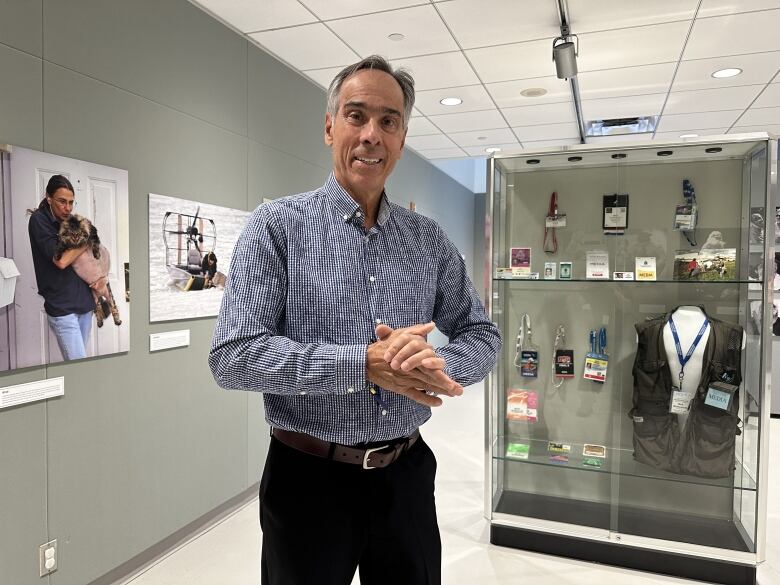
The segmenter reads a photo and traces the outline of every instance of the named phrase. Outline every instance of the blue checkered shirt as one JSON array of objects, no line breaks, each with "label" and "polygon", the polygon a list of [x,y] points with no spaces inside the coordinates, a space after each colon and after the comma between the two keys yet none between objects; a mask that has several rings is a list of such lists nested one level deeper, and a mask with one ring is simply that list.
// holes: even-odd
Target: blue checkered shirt
[{"label": "blue checkered shirt", "polygon": [[237,242],[209,356],[209,365],[218,384],[224,388],[263,392],[267,422],[273,427],[305,433],[330,441],[351,444],[392,439],[410,434],[431,416],[430,408],[379,387],[374,395],[365,374],[367,345],[376,340],[374,327],[380,321],[394,328],[433,321],[450,342],[435,351],[446,360],[445,373],[464,386],[481,381],[493,367],[501,344],[499,329],[491,322],[466,272],[465,262],[435,221],[389,202],[383,194],[376,224],[366,232],[360,207],[331,174],[324,186],[314,191],[275,200],[256,208]]}]

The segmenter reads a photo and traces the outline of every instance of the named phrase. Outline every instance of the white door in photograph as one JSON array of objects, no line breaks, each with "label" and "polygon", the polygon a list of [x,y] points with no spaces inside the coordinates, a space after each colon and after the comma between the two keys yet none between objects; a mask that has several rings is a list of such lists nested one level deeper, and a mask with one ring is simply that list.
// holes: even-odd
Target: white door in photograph
[{"label": "white door in photograph", "polygon": [[28,233],[29,209],[35,209],[45,195],[46,184],[52,175],[60,174],[68,178],[74,186],[76,203],[73,212],[89,218],[98,229],[99,236],[111,255],[111,271],[109,279],[123,322],[124,331],[115,326],[110,318],[99,331],[94,321],[87,349],[87,356],[104,355],[127,350],[129,341],[127,330],[129,323],[128,305],[125,301],[123,263],[127,261],[127,249],[125,228],[118,225],[117,217],[127,217],[127,172],[122,170],[21,148],[14,147],[10,157],[11,176],[12,254],[21,274],[18,280],[15,301],[17,336],[17,367],[24,367],[63,360],[54,335],[49,328],[43,306],[43,298],[38,295]]}]

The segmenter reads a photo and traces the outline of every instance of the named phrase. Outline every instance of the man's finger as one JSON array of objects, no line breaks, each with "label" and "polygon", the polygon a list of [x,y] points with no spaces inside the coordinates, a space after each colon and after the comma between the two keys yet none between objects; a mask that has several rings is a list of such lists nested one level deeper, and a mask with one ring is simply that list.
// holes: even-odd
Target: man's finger
[{"label": "man's finger", "polygon": [[418,368],[408,373],[409,377],[417,381],[417,385],[422,386],[449,396],[460,396],[463,392],[463,388],[456,382],[450,378],[442,370],[422,370]]},{"label": "man's finger", "polygon": [[381,340],[393,333],[394,330],[387,325],[383,323],[375,326],[375,332],[377,339]]},{"label": "man's finger", "polygon": [[398,351],[390,362],[391,368],[395,370],[399,369],[404,361],[421,352],[425,352],[427,350],[433,351],[432,346],[420,338],[413,338]]},{"label": "man's finger", "polygon": [[442,405],[443,403],[442,399],[434,395],[427,394],[425,390],[421,390],[416,388],[409,388],[398,393],[412,400],[421,404],[431,407],[437,407]]},{"label": "man's finger", "polygon": [[[417,352],[400,362],[400,369],[403,371],[410,371],[422,365],[423,360],[437,357],[435,351],[430,346],[420,351]],[[398,353],[391,363],[391,368],[394,362],[402,360],[401,353]],[[431,369],[436,369],[438,368],[428,368]],[[438,369],[443,369],[443,365],[442,367]]]}]

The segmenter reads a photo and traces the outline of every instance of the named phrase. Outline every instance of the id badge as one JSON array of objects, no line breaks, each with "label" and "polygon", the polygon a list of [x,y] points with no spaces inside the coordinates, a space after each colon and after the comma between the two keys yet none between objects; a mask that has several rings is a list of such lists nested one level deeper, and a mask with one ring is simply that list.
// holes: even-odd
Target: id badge
[{"label": "id badge", "polygon": [[535,378],[538,376],[538,350],[527,349],[529,350],[521,350],[521,365],[520,372],[522,377]]},{"label": "id badge", "polygon": [[712,407],[727,411],[730,409],[734,395],[738,387],[732,384],[716,381],[709,385],[705,400],[705,404]]},{"label": "id badge", "polygon": [[569,349],[559,349],[555,351],[555,376],[559,378],[574,378],[574,351]]},{"label": "id badge", "polygon": [[672,397],[669,412],[673,414],[683,414],[688,412],[690,403],[693,398],[693,392],[684,392],[676,386],[672,386]]},{"label": "id badge", "polygon": [[596,353],[587,353],[585,360],[585,365],[583,375],[583,379],[604,383],[606,378],[608,363],[608,356]]}]

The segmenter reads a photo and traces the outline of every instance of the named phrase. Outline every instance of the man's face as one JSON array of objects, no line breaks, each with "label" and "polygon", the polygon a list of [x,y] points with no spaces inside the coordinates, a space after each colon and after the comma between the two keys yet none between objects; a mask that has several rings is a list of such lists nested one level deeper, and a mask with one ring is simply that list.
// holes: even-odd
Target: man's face
[{"label": "man's face", "polygon": [[337,113],[334,118],[326,112],[325,133],[325,143],[331,146],[335,178],[352,195],[358,199],[372,198],[381,194],[387,179],[402,153],[406,132],[403,126],[403,96],[401,88],[392,76],[384,72],[373,70],[362,70],[344,80],[341,88]]},{"label": "man's face", "polygon": [[52,196],[47,197],[53,214],[58,221],[62,221],[68,218],[72,212],[75,201],[75,197],[73,192],[64,187],[58,189]]}]

